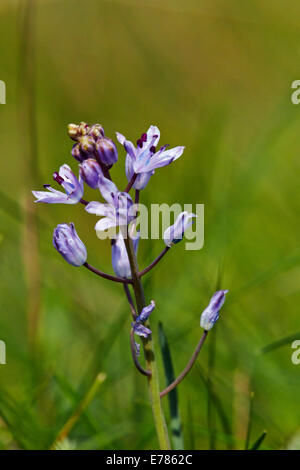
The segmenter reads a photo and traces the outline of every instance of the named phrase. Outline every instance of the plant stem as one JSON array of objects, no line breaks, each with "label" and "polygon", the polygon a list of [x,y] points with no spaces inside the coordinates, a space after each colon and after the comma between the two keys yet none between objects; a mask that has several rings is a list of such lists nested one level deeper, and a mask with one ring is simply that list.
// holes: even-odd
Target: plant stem
[{"label": "plant stem", "polygon": [[89,264],[89,263],[86,262],[82,265],[84,266],[92,272],[103,278],[116,282],[117,282],[125,284],[131,284],[132,282],[132,280],[130,279],[126,279],[108,274],[101,271]]},{"label": "plant stem", "polygon": [[127,192],[128,193],[132,187],[135,182],[136,178],[137,178],[137,174],[135,173],[134,173],[131,179],[127,185],[124,191],[125,192]]},{"label": "plant stem", "polygon": [[[161,404],[159,382],[157,366],[156,362],[152,334],[147,338],[143,338],[143,344],[147,370],[152,374],[147,377],[148,381],[151,403],[155,425],[160,448],[162,450],[170,450],[170,442],[164,416]],[[144,291],[139,275],[138,265],[131,238],[125,232],[124,239],[131,268],[134,293],[135,295],[138,314],[140,314],[142,310],[146,305]],[[149,322],[147,321],[146,326],[149,327]]]},{"label": "plant stem", "polygon": [[150,271],[163,257],[168,251],[171,248],[169,247],[165,247],[164,249],[150,265],[140,272],[139,273],[139,277],[141,277]]},{"label": "plant stem", "polygon": [[128,302],[130,306],[131,311],[133,319],[136,320],[137,316],[134,304],[129,288],[127,284],[123,284],[124,289]]},{"label": "plant stem", "polygon": [[208,333],[209,332],[205,330],[199,341],[198,345],[197,345],[193,354],[186,367],[185,368],[177,378],[167,387],[160,394],[161,398],[167,394],[177,386],[186,376],[191,369],[195,362],[201,349],[206,338]]},{"label": "plant stem", "polygon": [[133,329],[131,329],[130,336],[130,342],[133,361],[138,371],[142,374],[146,376],[150,376],[151,374],[152,373],[148,370],[145,370],[141,365],[139,362],[137,355],[134,337],[134,333]]}]

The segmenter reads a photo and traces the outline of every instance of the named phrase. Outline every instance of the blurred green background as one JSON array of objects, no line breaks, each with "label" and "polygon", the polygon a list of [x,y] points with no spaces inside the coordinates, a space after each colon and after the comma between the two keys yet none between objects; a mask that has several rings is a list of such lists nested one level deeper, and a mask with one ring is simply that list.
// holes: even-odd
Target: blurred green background
[{"label": "blurred green background", "polygon": [[[160,127],[162,143],[187,146],[182,158],[169,167],[158,170],[141,196],[144,203],[205,203],[205,245],[201,251],[184,251],[184,243],[177,245],[146,279],[147,300],[154,298],[157,304],[151,321],[157,344],[158,321],[163,322],[177,375],[184,367],[200,336],[199,318],[217,285],[230,290],[218,325],[209,336],[195,368],[177,390],[185,449],[244,448],[248,429],[252,444],[265,429],[267,433],[262,449],[299,448],[300,432],[300,367],[291,363],[292,339],[300,339],[299,308],[299,201],[300,107],[291,104],[291,82],[300,78],[299,2],[263,0],[248,2],[236,0],[85,0],[2,0],[0,6],[0,77],[7,85],[7,105],[0,105],[1,145],[0,235],[1,279],[0,339],[7,343],[7,365],[0,365],[0,448],[48,449],[100,371],[108,376],[61,446],[82,449],[150,449],[157,446],[146,382],[133,366],[129,346],[130,315],[121,286],[94,277],[88,270],[70,267],[52,248],[52,229],[59,223],[73,221],[88,250],[90,263],[112,273],[109,242],[97,240],[93,226],[97,220],[82,210],[82,206],[34,205],[30,191],[52,181],[52,174],[63,162],[78,170],[70,154],[72,144],[65,132],[68,122],[100,122],[110,137],[119,130],[133,141],[153,123]],[[162,240],[140,243],[139,264],[145,267],[163,248]],[[119,187],[125,186],[124,153],[119,145],[119,163],[111,172]],[[291,335],[283,344],[262,355],[262,348]],[[158,352],[162,388],[165,382],[161,356]],[[166,414],[169,423],[168,401],[164,399]],[[95,198],[91,190],[86,192],[87,199]]]}]

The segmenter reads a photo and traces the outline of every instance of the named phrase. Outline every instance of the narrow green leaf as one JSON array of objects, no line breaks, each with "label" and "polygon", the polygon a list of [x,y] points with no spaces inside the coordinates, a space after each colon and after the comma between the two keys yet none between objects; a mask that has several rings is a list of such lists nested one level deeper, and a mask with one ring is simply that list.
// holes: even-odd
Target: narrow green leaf
[{"label": "narrow green leaf", "polygon": [[278,340],[262,348],[260,351],[261,354],[264,354],[269,352],[280,348],[284,346],[289,345],[295,340],[300,338],[300,332],[293,334]]},{"label": "narrow green leaf", "polygon": [[261,435],[259,437],[254,443],[250,449],[251,450],[258,450],[261,445],[263,442],[266,436],[267,432],[268,431],[263,431]]},{"label": "narrow green leaf", "polygon": [[[176,387],[168,395],[169,404],[171,419],[171,432],[173,447],[176,450],[184,450],[184,445],[182,433],[181,420],[178,405],[178,395]],[[171,354],[166,335],[165,334],[162,323],[159,323],[159,341],[162,355],[167,386],[172,383],[175,379],[175,377]]]}]

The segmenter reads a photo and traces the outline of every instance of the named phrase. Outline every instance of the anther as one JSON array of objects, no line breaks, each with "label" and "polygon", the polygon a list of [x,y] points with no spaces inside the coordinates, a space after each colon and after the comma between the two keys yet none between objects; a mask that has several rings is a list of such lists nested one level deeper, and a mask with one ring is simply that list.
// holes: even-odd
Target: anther
[{"label": "anther", "polygon": [[53,179],[59,183],[61,185],[64,181],[64,179],[56,172],[54,172],[53,175]]}]

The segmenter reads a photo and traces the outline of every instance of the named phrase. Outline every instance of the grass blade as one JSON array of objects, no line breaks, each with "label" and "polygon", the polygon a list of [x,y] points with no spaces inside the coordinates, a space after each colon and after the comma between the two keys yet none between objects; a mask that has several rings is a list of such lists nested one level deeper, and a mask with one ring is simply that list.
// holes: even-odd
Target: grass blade
[{"label": "grass blade", "polygon": [[284,346],[289,345],[295,340],[300,338],[300,332],[297,333],[292,335],[287,336],[272,343],[271,343],[260,350],[260,353],[263,354],[267,353],[274,350],[279,349],[279,348]]},{"label": "grass blade", "polygon": [[70,432],[80,418],[82,414],[91,402],[95,396],[97,392],[99,387],[106,379],[106,375],[100,372],[96,377],[92,385],[77,408],[74,411],[61,430],[54,443],[52,444],[51,449],[55,449],[59,448],[60,444],[66,440]]},{"label": "grass blade", "polygon": [[251,450],[258,450],[261,445],[263,442],[267,434],[267,431],[263,431],[261,435],[259,437],[254,443],[250,449]]},{"label": "grass blade", "polygon": [[[169,404],[171,419],[171,436],[174,450],[184,450],[184,445],[181,426],[181,420],[178,405],[178,395],[176,387],[168,395]],[[175,377],[171,354],[168,343],[167,338],[164,331],[162,323],[159,323],[159,341],[162,355],[167,386],[172,383],[175,379]]]}]

